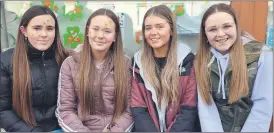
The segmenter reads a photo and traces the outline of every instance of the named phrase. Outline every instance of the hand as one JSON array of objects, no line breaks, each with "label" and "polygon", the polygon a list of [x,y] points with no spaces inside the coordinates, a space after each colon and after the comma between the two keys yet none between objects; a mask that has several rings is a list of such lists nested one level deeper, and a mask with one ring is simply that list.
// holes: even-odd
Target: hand
[{"label": "hand", "polygon": [[101,132],[110,132],[110,130],[109,129],[105,129]]},{"label": "hand", "polygon": [[102,132],[110,132],[109,127],[109,123],[103,130]]}]

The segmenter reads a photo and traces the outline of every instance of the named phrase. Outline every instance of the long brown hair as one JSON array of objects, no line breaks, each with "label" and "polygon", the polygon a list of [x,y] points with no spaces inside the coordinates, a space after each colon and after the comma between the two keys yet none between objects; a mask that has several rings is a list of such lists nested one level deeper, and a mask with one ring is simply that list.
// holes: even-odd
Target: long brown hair
[{"label": "long brown hair", "polygon": [[[37,125],[32,111],[32,92],[31,85],[32,81],[29,63],[27,54],[28,52],[28,48],[27,46],[29,42],[23,38],[25,37],[19,28],[18,30],[18,34],[13,56],[12,61],[13,81],[12,79],[13,84],[12,89],[12,99],[13,107],[15,111],[27,124],[31,126],[35,126]],[[57,19],[54,14],[48,7],[42,6],[33,6],[26,11],[22,17],[19,27],[22,26],[26,29],[31,19],[32,19],[37,16],[42,15],[46,15],[44,14],[50,15],[54,18],[55,22],[55,37],[54,41],[52,45],[55,45],[55,58],[59,66],[61,65],[63,61],[67,56],[68,55],[64,48],[60,39],[59,32],[59,28],[58,24]]]},{"label": "long brown hair", "polygon": [[[86,24],[85,35],[87,35],[89,30],[90,23],[93,18],[99,15],[103,15],[108,17],[114,21],[115,25],[115,35],[116,37],[109,50],[107,58],[110,60],[113,59],[114,65],[114,71],[115,93],[115,103],[114,118],[118,117],[123,113],[126,108],[127,104],[127,98],[126,100],[127,95],[128,79],[128,75],[123,48],[121,33],[119,22],[117,16],[110,10],[101,8],[95,11],[88,19]],[[89,41],[88,36],[85,36],[82,52],[81,50],[80,55],[80,64],[78,76],[79,78],[78,84],[79,92],[78,90],[79,95],[79,99],[81,110],[82,108],[83,113],[95,114],[95,96],[99,94],[101,99],[100,98],[100,102],[102,102],[102,91],[101,87],[95,88],[94,85],[96,77],[98,76],[96,70],[95,66],[94,59]],[[99,107],[102,109],[104,104],[100,104],[103,106]],[[101,82],[103,81],[98,81]]]},{"label": "long brown hair", "polygon": [[231,104],[238,100],[241,96],[244,96],[248,94],[248,81],[247,72],[246,59],[244,49],[241,38],[241,32],[239,22],[234,10],[228,5],[222,3],[216,4],[215,4],[210,7],[204,14],[201,25],[200,30],[200,40],[196,58],[195,61],[195,67],[196,75],[199,91],[204,102],[210,105],[212,101],[210,100],[211,96],[211,83],[215,81],[211,81],[210,76],[210,68],[207,67],[208,64],[210,59],[210,45],[207,41],[207,38],[205,32],[205,22],[209,16],[215,13],[220,12],[224,12],[230,14],[234,19],[234,20],[236,27],[237,32],[237,36],[236,40],[232,46],[231,46],[229,55],[230,55],[232,71],[232,75],[230,85],[230,91],[229,96],[228,103]]},{"label": "long brown hair", "polygon": [[163,5],[159,5],[151,8],[145,14],[142,26],[142,34],[145,35],[145,19],[149,16],[157,16],[167,21],[171,28],[172,34],[169,41],[169,49],[167,55],[167,60],[166,64],[161,73],[161,75],[159,79],[157,78],[156,73],[156,63],[154,59],[153,49],[148,43],[146,39],[144,37],[144,44],[141,49],[142,53],[141,58],[142,67],[146,69],[144,69],[144,75],[146,78],[152,85],[155,89],[159,106],[161,106],[161,103],[165,101],[162,100],[170,101],[175,104],[178,100],[179,95],[178,91],[179,83],[179,74],[177,62],[177,41],[176,22],[172,12],[170,10],[167,6]]}]

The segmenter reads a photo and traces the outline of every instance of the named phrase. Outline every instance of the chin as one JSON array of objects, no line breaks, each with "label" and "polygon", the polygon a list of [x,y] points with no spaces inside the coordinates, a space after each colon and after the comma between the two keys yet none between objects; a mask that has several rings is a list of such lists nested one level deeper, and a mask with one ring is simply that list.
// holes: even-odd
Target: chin
[{"label": "chin", "polygon": [[154,44],[150,46],[154,49],[156,49],[161,48],[163,45],[158,44]]},{"label": "chin", "polygon": [[44,51],[48,49],[50,46],[42,46],[35,48],[39,50],[41,51]]},{"label": "chin", "polygon": [[232,46],[229,46],[221,49],[224,51],[228,51],[231,47]]},{"label": "chin", "polygon": [[94,48],[94,51],[101,52],[108,50],[105,48]]}]

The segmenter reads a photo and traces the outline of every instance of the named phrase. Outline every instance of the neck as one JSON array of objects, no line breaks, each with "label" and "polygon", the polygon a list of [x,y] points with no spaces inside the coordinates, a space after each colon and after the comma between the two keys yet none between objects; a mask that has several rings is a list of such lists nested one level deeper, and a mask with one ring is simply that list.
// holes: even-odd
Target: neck
[{"label": "neck", "polygon": [[108,51],[92,51],[93,53],[92,52],[93,55],[95,64],[101,64],[103,62],[107,55]]},{"label": "neck", "polygon": [[167,44],[165,44],[165,45],[159,48],[153,49],[154,53],[154,56],[158,58],[166,57],[169,49],[169,45]]},{"label": "neck", "polygon": [[217,51],[223,55],[227,54],[229,51],[230,50],[224,51],[220,51],[216,49],[216,51]]}]

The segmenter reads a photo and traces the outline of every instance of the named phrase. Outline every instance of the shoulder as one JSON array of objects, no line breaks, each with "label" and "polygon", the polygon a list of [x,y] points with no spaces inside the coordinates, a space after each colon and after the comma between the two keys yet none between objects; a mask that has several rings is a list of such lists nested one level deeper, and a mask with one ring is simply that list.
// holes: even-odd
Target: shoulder
[{"label": "shoulder", "polygon": [[249,53],[260,52],[264,46],[266,46],[263,42],[255,41],[257,40],[253,40],[251,41],[247,42],[249,43],[244,44],[244,48],[245,52]]},{"label": "shoulder", "polygon": [[76,64],[77,63],[73,57],[73,55],[72,57],[71,55],[67,57],[63,62],[61,66],[61,69],[66,69],[74,67]]},{"label": "shoulder", "polygon": [[14,48],[11,48],[7,50],[0,54],[0,58],[2,59],[0,59],[2,66],[3,64],[5,68],[6,67],[10,66],[10,65],[12,62],[12,57],[14,52]]},{"label": "shoulder", "polygon": [[245,55],[246,55],[247,63],[248,64],[255,61],[262,60],[266,57],[264,56],[270,56],[267,58],[272,58],[273,50],[266,45],[262,42],[255,41],[252,41],[248,42],[248,43],[244,45]]},{"label": "shoulder", "polygon": [[269,65],[273,65],[273,49],[272,49],[266,45],[264,47],[263,45],[261,52],[260,51],[259,63],[268,63]]}]

